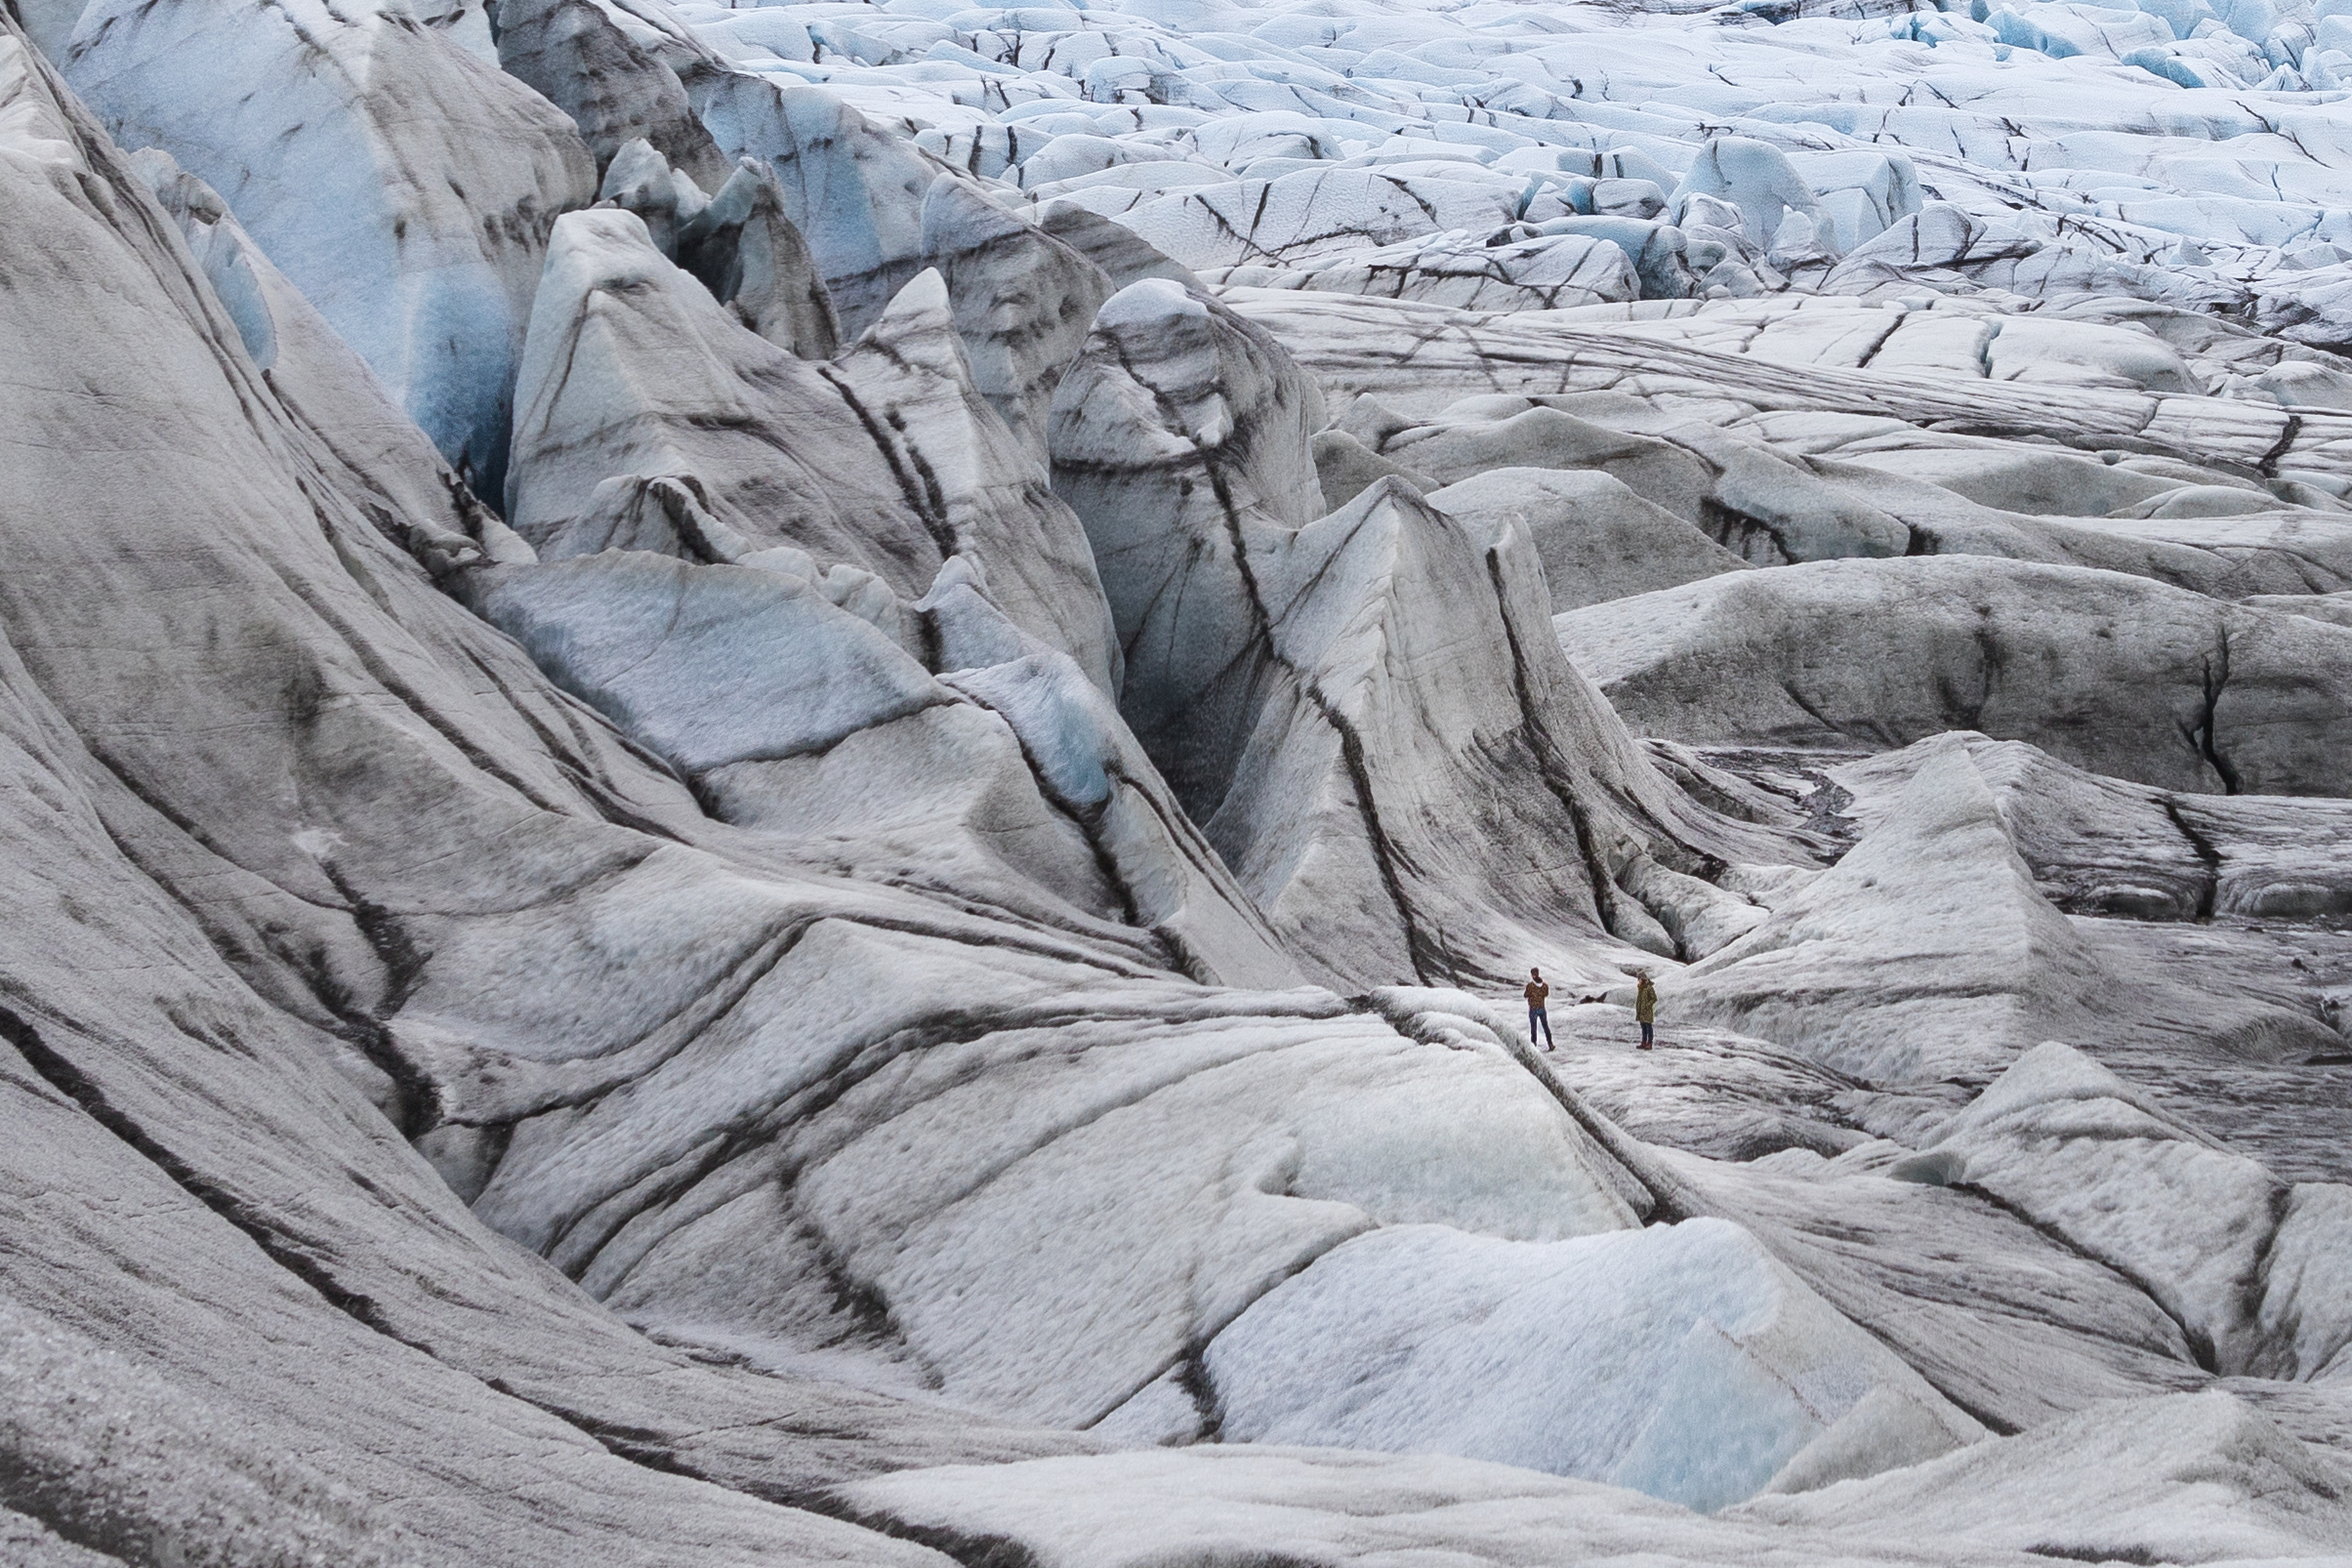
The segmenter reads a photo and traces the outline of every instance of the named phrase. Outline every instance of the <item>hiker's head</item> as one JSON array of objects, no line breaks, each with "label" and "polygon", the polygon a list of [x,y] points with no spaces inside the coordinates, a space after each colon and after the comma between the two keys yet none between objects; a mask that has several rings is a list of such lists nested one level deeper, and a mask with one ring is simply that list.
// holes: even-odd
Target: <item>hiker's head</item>
[{"label": "hiker's head", "polygon": [[1530,967],[1531,978],[1541,980],[1541,975],[1540,969]]}]

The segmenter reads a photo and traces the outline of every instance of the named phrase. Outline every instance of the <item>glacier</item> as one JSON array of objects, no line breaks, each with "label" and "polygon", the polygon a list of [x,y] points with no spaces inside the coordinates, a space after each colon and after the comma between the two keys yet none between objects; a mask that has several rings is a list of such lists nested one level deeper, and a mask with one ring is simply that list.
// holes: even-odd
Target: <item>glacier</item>
[{"label": "glacier", "polygon": [[[2352,10],[2346,0],[1136,0],[1002,7],[958,0],[0,0],[0,1563],[53,1565],[877,1563],[908,1568],[2341,1562],[2352,1559]],[[1552,1035],[1533,1040],[1521,987],[1541,968]]]}]

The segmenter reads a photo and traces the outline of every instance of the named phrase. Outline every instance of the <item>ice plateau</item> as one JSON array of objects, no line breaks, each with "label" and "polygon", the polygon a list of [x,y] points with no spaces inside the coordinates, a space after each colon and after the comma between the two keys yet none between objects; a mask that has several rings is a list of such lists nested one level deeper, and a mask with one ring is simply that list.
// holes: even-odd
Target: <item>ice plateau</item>
[{"label": "ice plateau", "polygon": [[0,0],[0,1564],[1245,1568],[2352,1562],[2352,0]]}]

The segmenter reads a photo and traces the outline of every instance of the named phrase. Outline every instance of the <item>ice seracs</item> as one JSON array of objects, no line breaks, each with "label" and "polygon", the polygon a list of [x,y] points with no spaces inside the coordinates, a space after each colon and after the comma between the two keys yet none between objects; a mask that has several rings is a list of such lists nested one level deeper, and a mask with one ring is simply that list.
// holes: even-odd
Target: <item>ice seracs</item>
[{"label": "ice seracs", "polygon": [[1792,1039],[1819,1060],[1873,1082],[1941,1079],[2055,1035],[2079,1032],[2105,981],[2098,958],[2065,918],[2043,900],[2000,824],[1991,795],[1963,755],[1948,755],[1919,769],[1890,812],[1839,863],[1781,902],[1754,930],[1696,964],[1675,989],[1677,1010],[1770,1039]]},{"label": "ice seracs", "polygon": [[[2024,1054],[1972,1104],[1942,1127],[1925,1156],[1954,1155],[1953,1177],[1978,1184],[2132,1276],[2181,1321],[2202,1359],[2226,1372],[2252,1370],[2290,1379],[2322,1376],[2352,1329],[2345,1316],[2323,1305],[2316,1287],[2343,1253],[2349,1237],[2340,1183],[2290,1190],[2256,1161],[2215,1146],[2170,1117],[2110,1072],[2054,1040]],[[2267,1301],[2268,1279],[2279,1274],[2286,1300]]]},{"label": "ice seracs", "polygon": [[[2336,159],[2352,34],[2334,0],[1850,14],[1138,0],[1111,7],[392,0],[345,8],[22,0],[0,19],[0,1550],[38,1561],[1021,1562],[1903,1563],[2333,1559],[2352,1549],[2345,786],[2352,552],[2352,253]],[[1552,976],[1555,1051],[1521,1038],[1529,964]],[[1659,1051],[1633,1050],[1633,971],[1660,992]]]},{"label": "ice seracs", "polygon": [[[1610,937],[1671,955],[1676,942],[1632,887],[1642,866],[1662,858],[1685,874],[1745,830],[1706,819],[1650,768],[1582,680],[1556,655],[1537,551],[1515,519],[1490,514],[1456,521],[1391,474],[1330,514],[1310,433],[1320,404],[1277,346],[1207,299],[1154,279],[1115,296],[1058,398],[1052,443],[1057,483],[1087,524],[1128,657],[1121,707],[1182,799],[1276,926],[1330,974],[1352,986],[1405,972],[1423,982],[1502,981],[1529,952],[1574,973],[1603,960]],[[1644,887],[1681,910],[1742,901],[1689,876],[1647,878]]]},{"label": "ice seracs", "polygon": [[1419,240],[1348,252],[1338,258],[1295,266],[1268,264],[1207,268],[1205,275],[1217,285],[1285,288],[1375,295],[1474,309],[1547,309],[1636,299],[1639,288],[1624,250],[1610,241],[1581,234],[1540,235],[1497,245],[1484,233],[1464,228]]},{"label": "ice seracs", "polygon": [[[1557,624],[1571,654],[1631,722],[1688,741],[1749,738],[1782,744],[1896,746],[1955,728],[2030,741],[2093,771],[2192,791],[2289,795],[2340,793],[2352,715],[2352,640],[2325,622],[2229,603],[2127,575],[2046,564],[1941,557],[1878,561],[1806,562],[1767,573],[1736,573],[1564,614]],[[1838,687],[1867,670],[1867,695],[1847,696]],[[1769,680],[1717,680],[1734,669],[1771,672]]]},{"label": "ice seracs", "polygon": [[688,178],[710,187],[727,177],[728,166],[690,104],[674,68],[639,40],[622,19],[636,16],[624,7],[607,7],[586,0],[501,0],[496,10],[495,46],[500,66],[564,111],[577,126],[602,174],[628,143],[641,140]]},{"label": "ice seracs", "polygon": [[1461,482],[1429,490],[1424,498],[1433,509],[1470,524],[1495,529],[1507,517],[1523,528],[1541,560],[1555,614],[1742,568],[1748,564],[1692,524],[1650,500],[1605,469],[1524,469],[1506,466],[1486,469]]},{"label": "ice seracs", "polygon": [[593,199],[596,174],[573,122],[542,98],[415,17],[399,0],[344,11],[322,5],[264,6],[226,1],[161,10],[98,3],[83,11],[58,58],[70,82],[127,146],[158,146],[215,188],[274,263],[373,370],[451,463],[493,493],[504,471],[512,388],[549,228],[557,214]]},{"label": "ice seracs", "polygon": [[[722,561],[780,543],[875,573],[899,598],[919,598],[948,556],[968,551],[987,565],[998,603],[1053,646],[1072,653],[1105,688],[1115,681],[1116,652],[1083,535],[1068,510],[1048,492],[1044,472],[974,388],[943,282],[931,271],[912,280],[888,311],[836,360],[806,360],[762,337],[722,307],[707,287],[662,256],[634,213],[599,211],[567,216],[556,229],[520,374],[508,512],[515,527],[551,559],[620,546]],[[779,442],[772,433],[788,427],[804,438]]]}]

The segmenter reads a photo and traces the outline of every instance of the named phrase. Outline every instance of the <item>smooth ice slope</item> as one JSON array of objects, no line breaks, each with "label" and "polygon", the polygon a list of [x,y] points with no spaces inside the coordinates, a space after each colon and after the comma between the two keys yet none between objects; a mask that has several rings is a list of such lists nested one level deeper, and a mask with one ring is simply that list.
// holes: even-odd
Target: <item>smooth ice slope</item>
[{"label": "smooth ice slope", "polygon": [[1477,1240],[1430,1227],[1383,1232],[1335,1251],[1255,1306],[1211,1344],[1206,1360],[1229,1439],[1459,1454],[1627,1486],[1708,1512],[1755,1493],[1783,1474],[1832,1476],[1915,1463],[1979,1437],[1982,1429],[1814,1297],[1742,1231],[1720,1220],[1699,1219],[1678,1226],[1547,1244]]}]

